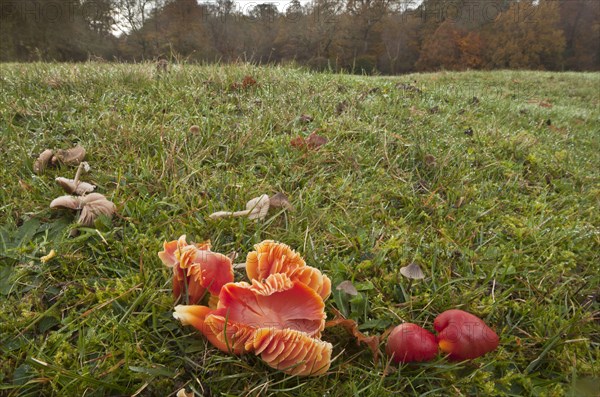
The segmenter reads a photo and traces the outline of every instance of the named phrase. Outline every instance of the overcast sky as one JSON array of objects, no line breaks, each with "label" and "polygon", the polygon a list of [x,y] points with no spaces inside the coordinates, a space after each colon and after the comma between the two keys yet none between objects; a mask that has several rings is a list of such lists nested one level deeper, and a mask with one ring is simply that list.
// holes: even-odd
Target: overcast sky
[{"label": "overcast sky", "polygon": [[[280,12],[284,12],[288,8],[292,1],[293,0],[266,0],[262,1],[258,0],[234,0],[237,9],[243,9],[246,13],[246,11],[251,9],[256,5],[265,3],[278,5],[277,6]],[[410,4],[410,8],[414,8],[418,6],[423,0],[400,0]],[[311,1],[308,0],[299,0],[301,4],[305,5]],[[200,3],[210,3],[215,1],[209,1],[199,0]]]}]

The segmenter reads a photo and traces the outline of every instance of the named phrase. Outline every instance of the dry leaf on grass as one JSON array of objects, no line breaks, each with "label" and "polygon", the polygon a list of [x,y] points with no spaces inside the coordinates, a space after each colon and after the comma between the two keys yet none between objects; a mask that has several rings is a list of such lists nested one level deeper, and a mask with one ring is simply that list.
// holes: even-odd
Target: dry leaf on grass
[{"label": "dry leaf on grass", "polygon": [[377,364],[379,355],[379,346],[380,340],[378,336],[367,336],[358,330],[358,325],[355,320],[349,319],[344,318],[342,314],[337,310],[332,308],[335,315],[334,319],[326,322],[325,327],[327,328],[339,325],[343,327],[356,338],[357,344],[364,343],[367,345],[373,354],[375,364]]},{"label": "dry leaf on grass", "polygon": [[299,136],[292,139],[290,143],[292,147],[301,148],[305,148],[313,150],[317,150],[328,142],[328,140],[326,137],[319,135],[314,131],[306,138]]},{"label": "dry leaf on grass", "polygon": [[254,86],[258,83],[257,82],[252,76],[247,75],[243,78],[242,83],[242,88],[246,89],[247,88]]}]

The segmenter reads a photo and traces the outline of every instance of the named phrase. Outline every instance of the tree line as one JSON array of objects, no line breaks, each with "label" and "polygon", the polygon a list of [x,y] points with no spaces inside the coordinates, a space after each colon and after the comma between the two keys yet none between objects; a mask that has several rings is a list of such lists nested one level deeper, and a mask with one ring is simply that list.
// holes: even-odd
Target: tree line
[{"label": "tree line", "polygon": [[600,0],[314,0],[303,4],[296,0],[285,3],[236,3],[230,0],[204,2],[196,0],[0,0],[0,61],[30,61],[43,60],[66,61],[106,60],[133,61],[164,59],[192,62],[235,62],[240,60],[257,63],[294,62],[314,69],[368,73],[396,74],[416,71],[490,69],[600,70]]}]

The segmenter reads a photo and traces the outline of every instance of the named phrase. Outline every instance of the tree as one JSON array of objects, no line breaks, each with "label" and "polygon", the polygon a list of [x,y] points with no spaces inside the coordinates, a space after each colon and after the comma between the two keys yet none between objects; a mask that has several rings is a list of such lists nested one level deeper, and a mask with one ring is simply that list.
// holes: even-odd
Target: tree
[{"label": "tree", "polygon": [[496,68],[531,69],[559,69],[562,65],[562,57],[565,46],[565,41],[563,33],[559,26],[559,10],[557,2],[550,0],[540,0],[538,5],[532,0],[524,0],[512,4],[509,9],[499,15],[493,23],[487,27],[485,34],[489,44],[487,48],[489,62],[491,66]]},{"label": "tree", "polygon": [[600,27],[600,3],[596,0],[560,0],[560,24],[565,36],[565,66],[568,69],[581,70],[600,70]]}]

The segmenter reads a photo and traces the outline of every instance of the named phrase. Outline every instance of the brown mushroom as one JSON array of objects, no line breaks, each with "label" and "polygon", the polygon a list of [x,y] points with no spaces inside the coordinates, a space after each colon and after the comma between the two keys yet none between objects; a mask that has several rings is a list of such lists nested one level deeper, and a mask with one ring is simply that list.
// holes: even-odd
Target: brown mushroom
[{"label": "brown mushroom", "polygon": [[51,161],[53,165],[57,165],[59,163],[66,165],[77,165],[81,163],[85,157],[86,151],[82,146],[78,145],[70,149],[61,149],[57,150]]},{"label": "brown mushroom", "polygon": [[83,197],[69,196],[61,196],[51,202],[50,208],[55,209],[62,209],[81,210],[81,214],[77,222],[85,226],[92,226],[99,215],[106,215],[110,217],[116,212],[116,206],[103,195],[98,193],[92,193]]},{"label": "brown mushroom", "polygon": [[53,150],[49,149],[45,149],[39,156],[36,160],[33,166],[33,170],[35,174],[42,174],[49,164],[54,154]]},{"label": "brown mushroom", "polygon": [[264,194],[248,201],[246,205],[246,210],[240,211],[231,212],[227,211],[222,211],[216,212],[208,216],[212,219],[217,219],[225,217],[235,217],[246,216],[250,219],[264,219],[268,212],[270,205],[270,200],[268,195]]}]

